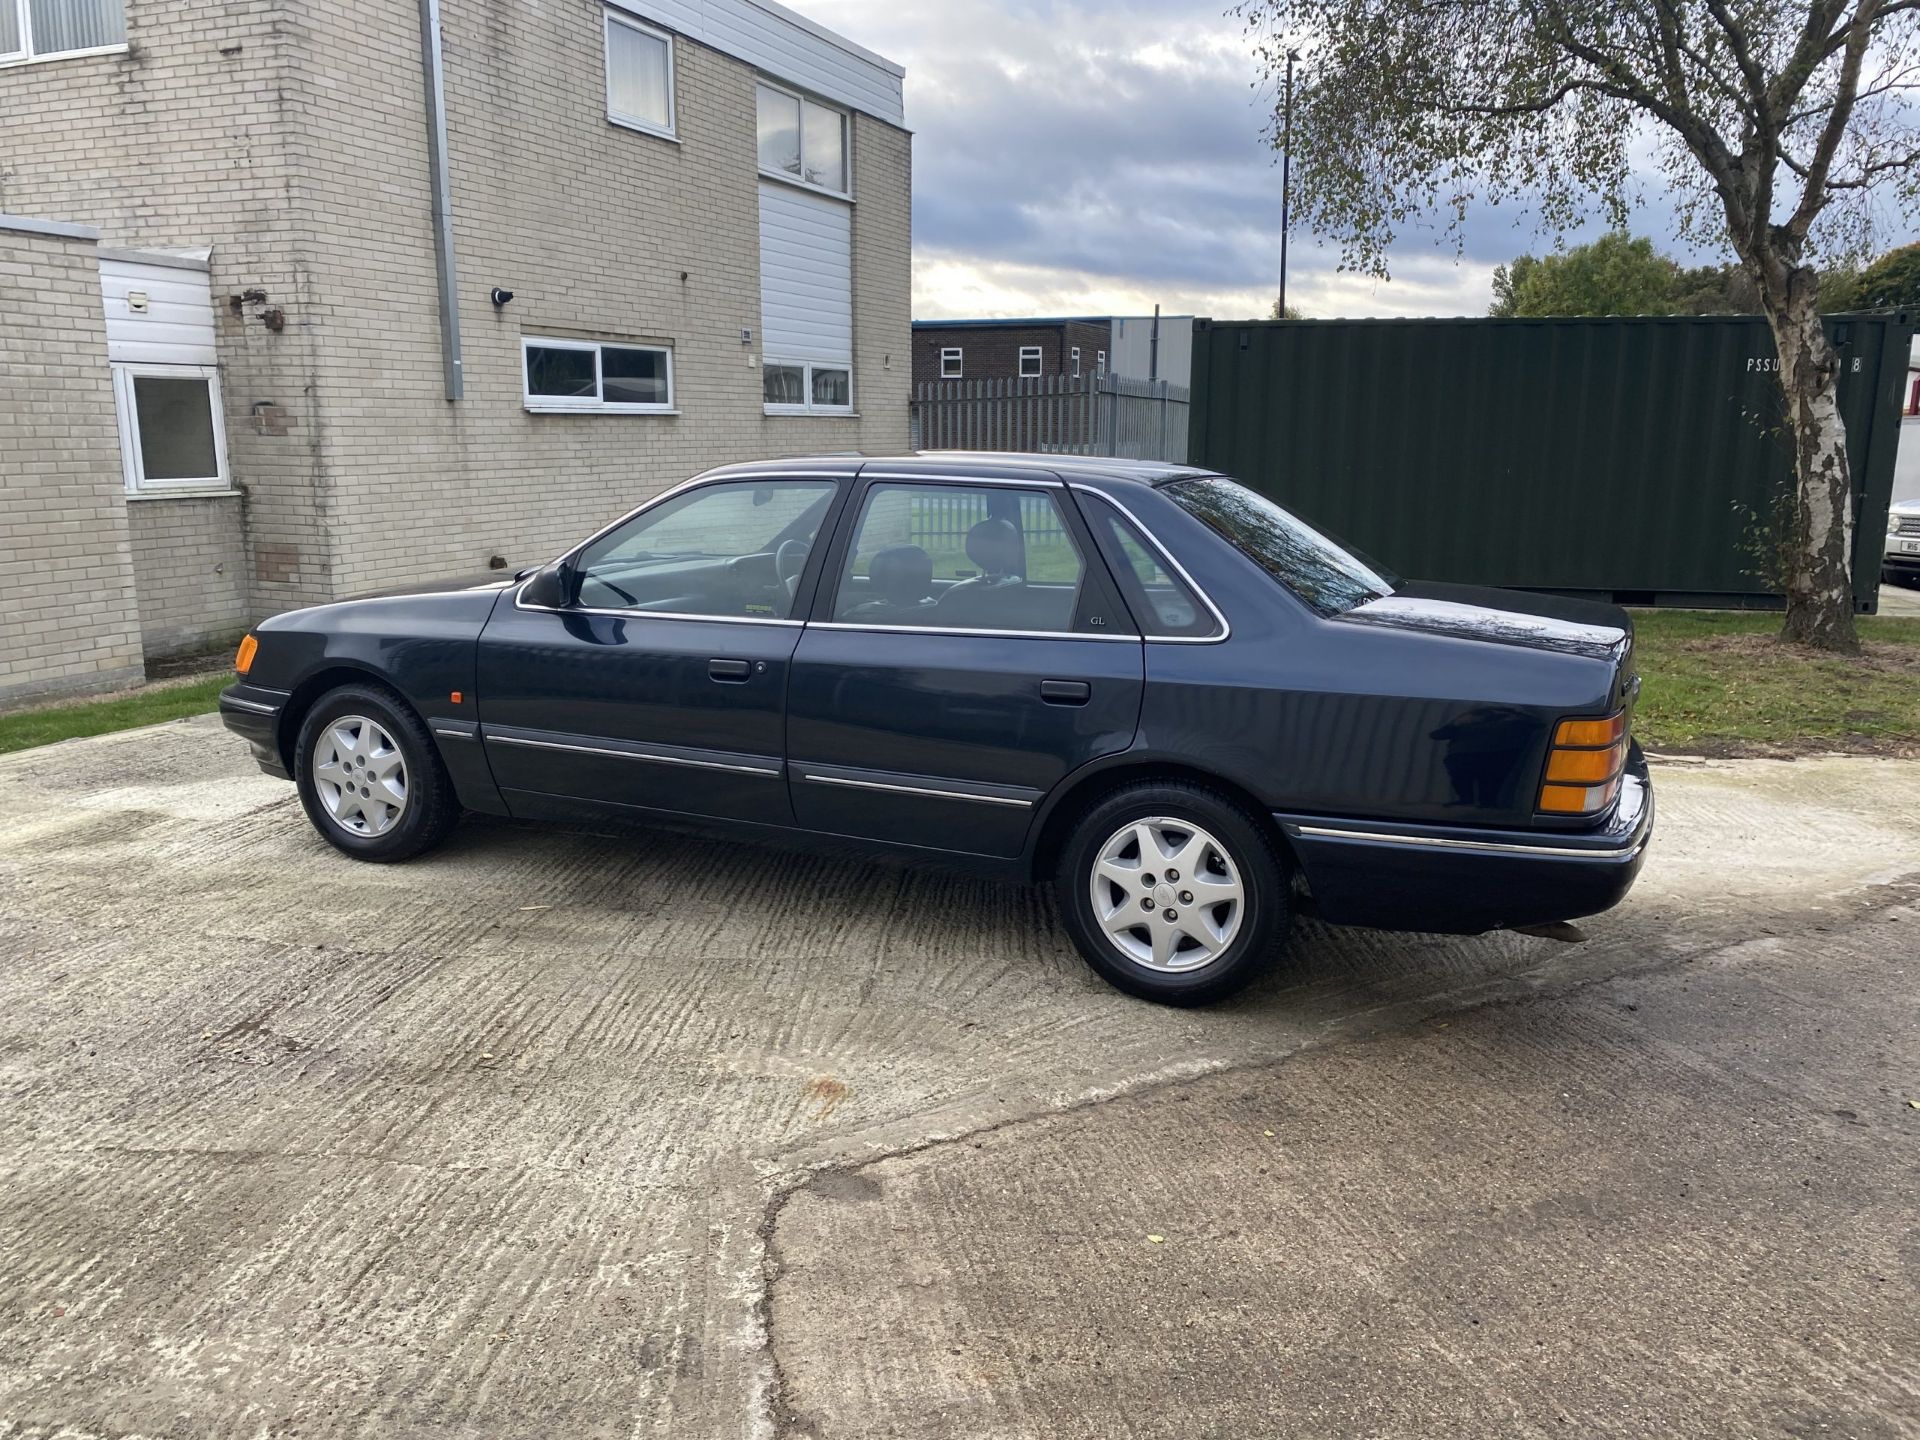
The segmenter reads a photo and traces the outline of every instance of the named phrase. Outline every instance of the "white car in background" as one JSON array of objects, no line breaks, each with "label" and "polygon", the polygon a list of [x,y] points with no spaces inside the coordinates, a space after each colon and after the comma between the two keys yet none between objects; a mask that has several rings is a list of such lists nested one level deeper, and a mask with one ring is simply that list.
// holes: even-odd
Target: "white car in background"
[{"label": "white car in background", "polygon": [[1908,585],[1920,584],[1920,498],[1895,503],[1890,507],[1885,541],[1882,578],[1884,582]]}]

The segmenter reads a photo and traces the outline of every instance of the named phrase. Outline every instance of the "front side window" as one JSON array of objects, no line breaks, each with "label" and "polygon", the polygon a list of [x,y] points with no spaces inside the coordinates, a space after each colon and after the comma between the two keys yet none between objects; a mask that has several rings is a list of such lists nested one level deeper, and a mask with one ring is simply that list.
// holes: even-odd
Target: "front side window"
[{"label": "front side window", "polygon": [[759,167],[763,173],[792,180],[841,196],[850,192],[846,113],[763,82],[757,88],[757,123]]},{"label": "front side window", "polygon": [[579,579],[577,603],[588,608],[636,610],[665,614],[745,619],[789,619],[799,578],[835,492],[833,482],[773,480],[706,485],[651,508],[588,545],[572,562]]},{"label": "front side window", "polygon": [[1042,374],[1042,350],[1039,346],[1021,347],[1019,354],[1019,374],[1021,378],[1036,378]]},{"label": "front side window", "polygon": [[117,364],[113,367],[117,415],[122,444],[124,476],[129,493],[222,489],[229,487],[217,371],[211,366]]},{"label": "front side window", "polygon": [[609,10],[604,15],[606,50],[607,107],[609,119],[626,126],[668,136],[674,133],[672,40],[665,34]]},{"label": "front side window", "polygon": [[1397,578],[1324,535],[1267,498],[1229,479],[1209,477],[1178,481],[1164,487],[1162,493],[1208,525],[1320,615],[1330,617],[1395,592]]},{"label": "front side window", "polygon": [[833,617],[837,622],[914,628],[1067,633],[1074,631],[1084,568],[1082,558],[1052,493],[1011,488],[921,485],[877,485],[869,491],[835,595]]},{"label": "front side window", "polygon": [[0,60],[35,58],[119,47],[126,43],[123,0],[0,0]]},{"label": "front side window", "polygon": [[1080,347],[1072,347],[1070,354],[1070,373],[1073,378],[1080,378],[1082,371],[1082,352]]},{"label": "front side window", "polygon": [[1142,633],[1149,638],[1207,639],[1222,635],[1221,623],[1138,530],[1106,502],[1091,499],[1081,507],[1123,590],[1129,607],[1139,621]]},{"label": "front side window", "polygon": [[941,352],[941,379],[963,379],[963,350],[959,348],[944,348]]},{"label": "front side window", "polygon": [[537,412],[662,413],[673,407],[672,351],[668,348],[524,337],[523,342],[525,408]]}]

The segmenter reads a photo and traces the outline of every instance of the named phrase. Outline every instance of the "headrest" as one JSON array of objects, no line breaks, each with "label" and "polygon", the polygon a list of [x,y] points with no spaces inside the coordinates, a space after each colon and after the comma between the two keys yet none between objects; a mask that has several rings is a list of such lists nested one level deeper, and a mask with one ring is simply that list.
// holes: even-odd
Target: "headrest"
[{"label": "headrest", "polygon": [[1023,567],[1023,545],[1020,533],[1009,521],[997,518],[989,518],[974,525],[966,536],[965,547],[969,559],[987,575],[997,576],[1020,572]]},{"label": "headrest", "polygon": [[933,564],[928,552],[915,544],[884,548],[872,556],[869,566],[869,574],[874,589],[891,604],[899,606],[915,605],[927,598],[932,587]]}]

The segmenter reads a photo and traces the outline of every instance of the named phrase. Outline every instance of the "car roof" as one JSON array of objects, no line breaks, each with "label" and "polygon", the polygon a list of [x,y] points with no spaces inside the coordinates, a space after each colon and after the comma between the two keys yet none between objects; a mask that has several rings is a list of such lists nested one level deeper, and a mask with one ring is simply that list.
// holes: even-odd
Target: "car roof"
[{"label": "car roof", "polygon": [[1097,484],[1157,486],[1171,481],[1216,473],[1170,462],[1112,457],[1020,452],[924,451],[892,455],[824,455],[751,462],[720,467],[702,474],[701,480],[733,477],[814,475],[844,477],[859,474],[883,474],[905,478],[1014,478],[1040,471],[1066,480]]}]

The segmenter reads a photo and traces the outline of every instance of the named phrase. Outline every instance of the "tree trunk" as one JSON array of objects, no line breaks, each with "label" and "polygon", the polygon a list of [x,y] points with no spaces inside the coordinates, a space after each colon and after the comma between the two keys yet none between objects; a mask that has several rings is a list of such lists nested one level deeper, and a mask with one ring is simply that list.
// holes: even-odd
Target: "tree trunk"
[{"label": "tree trunk", "polygon": [[1787,609],[1783,639],[1852,654],[1860,650],[1854,622],[1852,587],[1853,505],[1845,426],[1837,401],[1838,357],[1826,337],[1817,308],[1816,276],[1810,269],[1795,269],[1778,304],[1764,302],[1779,358],[1778,377],[1794,444],[1796,481],[1790,533],[1782,539]]}]

